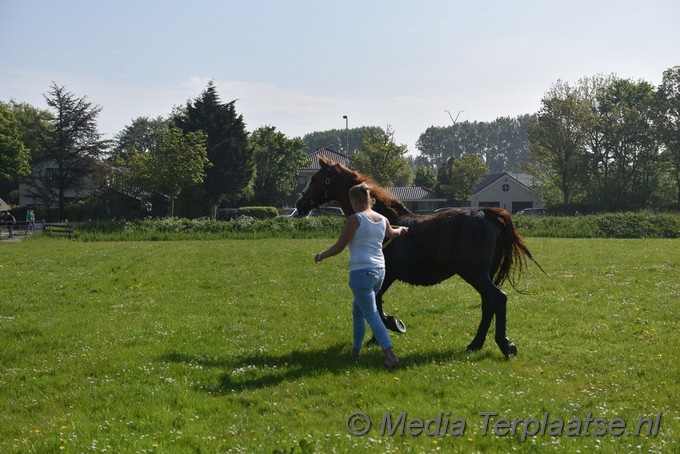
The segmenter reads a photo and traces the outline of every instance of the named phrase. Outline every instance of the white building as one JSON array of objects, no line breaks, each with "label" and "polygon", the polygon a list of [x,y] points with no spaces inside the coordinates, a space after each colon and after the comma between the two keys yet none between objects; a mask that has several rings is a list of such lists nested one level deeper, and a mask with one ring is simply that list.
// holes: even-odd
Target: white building
[{"label": "white building", "polygon": [[505,172],[489,175],[479,184],[471,198],[471,205],[473,208],[486,207],[499,207],[505,209],[511,213],[515,213],[526,208],[543,208],[542,202],[540,196],[533,190],[508,173]]}]

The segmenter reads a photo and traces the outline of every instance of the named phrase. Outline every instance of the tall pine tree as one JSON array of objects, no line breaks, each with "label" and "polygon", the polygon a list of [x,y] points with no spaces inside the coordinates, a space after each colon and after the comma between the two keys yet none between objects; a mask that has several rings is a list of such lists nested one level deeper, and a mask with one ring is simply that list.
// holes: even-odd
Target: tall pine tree
[{"label": "tall pine tree", "polygon": [[85,96],[78,98],[63,87],[53,83],[50,91],[45,98],[53,116],[49,120],[49,127],[40,132],[40,137],[51,161],[50,167],[38,174],[31,174],[24,179],[32,196],[41,200],[43,204],[58,207],[59,215],[63,219],[66,205],[88,193],[92,185],[92,178],[99,167],[100,160],[109,146],[109,141],[103,139],[97,128],[97,119],[102,107],[92,105]]},{"label": "tall pine tree", "polygon": [[202,185],[209,203],[212,208],[214,217],[219,204],[225,201],[233,201],[239,198],[250,185],[254,176],[254,158],[248,144],[248,135],[242,116],[236,114],[235,101],[222,103],[212,80],[199,97],[187,103],[184,109],[176,112],[173,119],[176,125],[186,132],[204,131],[207,136],[207,156],[212,166],[206,170],[206,177]]}]

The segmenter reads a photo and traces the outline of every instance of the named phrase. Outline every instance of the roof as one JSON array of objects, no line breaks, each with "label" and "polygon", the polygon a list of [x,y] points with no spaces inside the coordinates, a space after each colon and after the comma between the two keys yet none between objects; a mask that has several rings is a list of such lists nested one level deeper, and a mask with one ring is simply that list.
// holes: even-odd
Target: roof
[{"label": "roof", "polygon": [[310,165],[301,168],[303,169],[312,170],[316,170],[320,169],[318,157],[321,156],[333,162],[343,164],[341,165],[348,166],[349,164],[349,158],[345,155],[339,152],[323,147],[318,149],[314,152],[308,155],[308,157],[310,160]]},{"label": "roof", "polygon": [[1,198],[0,200],[0,211],[6,211],[10,210],[10,208]]},{"label": "roof", "polygon": [[474,193],[478,192],[482,189],[490,185],[494,182],[502,177],[508,173],[505,172],[500,172],[502,173],[491,174],[487,175],[476,187]]},{"label": "roof", "polygon": [[512,173],[508,172],[510,175],[528,187],[534,187],[540,184],[540,180],[530,174],[526,173],[516,172],[518,173]]},{"label": "roof", "polygon": [[[476,193],[489,186],[499,179],[503,177],[509,177],[520,185],[525,187],[526,189],[531,190],[531,188],[523,181],[512,175],[507,172],[503,172],[499,173],[486,175],[488,176],[477,185],[474,192]],[[526,182],[527,178],[522,177]]]},{"label": "roof", "polygon": [[446,201],[447,199],[419,186],[412,187],[390,187],[386,189],[396,198],[401,201]]},{"label": "roof", "polygon": [[521,181],[516,178],[510,174],[506,172],[500,172],[502,173],[490,174],[481,182],[478,185],[475,189],[473,196],[483,191],[488,188],[500,179],[505,177],[509,178],[513,181],[519,186],[531,193],[535,193],[535,191]]}]

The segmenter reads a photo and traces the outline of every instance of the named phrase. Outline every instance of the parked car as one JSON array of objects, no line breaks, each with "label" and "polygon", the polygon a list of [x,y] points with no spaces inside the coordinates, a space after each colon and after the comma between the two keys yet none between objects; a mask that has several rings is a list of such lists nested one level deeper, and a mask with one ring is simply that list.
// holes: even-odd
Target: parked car
[{"label": "parked car", "polygon": [[295,208],[285,208],[281,210],[279,214],[282,216],[291,217],[297,217],[298,215],[297,209]]},{"label": "parked car", "polygon": [[515,213],[515,215],[545,215],[547,211],[543,208],[525,208]]},{"label": "parked car", "polygon": [[238,208],[219,208],[217,211],[217,220],[226,221],[230,221],[236,219],[239,215]]},{"label": "parked car", "polygon": [[340,207],[330,206],[321,206],[311,210],[308,216],[344,216],[344,212]]}]

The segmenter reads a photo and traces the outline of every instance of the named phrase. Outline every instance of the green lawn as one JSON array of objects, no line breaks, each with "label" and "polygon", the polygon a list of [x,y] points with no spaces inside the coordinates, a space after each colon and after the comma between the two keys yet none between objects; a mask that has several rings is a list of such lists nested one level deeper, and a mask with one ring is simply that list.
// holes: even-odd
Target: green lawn
[{"label": "green lawn", "polygon": [[[88,243],[33,237],[21,242],[0,244],[0,452],[336,452],[547,452],[680,452],[680,326],[680,240],[527,239],[530,249],[549,275],[530,265],[521,294],[507,287],[509,336],[518,346],[518,356],[505,360],[490,336],[482,352],[464,352],[480,320],[479,296],[458,277],[425,289],[396,283],[386,296],[386,310],[406,322],[408,333],[392,336],[402,366],[393,372],[383,368],[379,349],[368,349],[358,364],[348,358],[351,339],[351,293],[347,285],[346,254],[315,266],[312,257],[334,240],[246,240]],[[357,411],[370,417],[373,425],[365,436],[352,436],[346,422]],[[658,435],[634,435],[635,425],[646,417],[643,434],[658,424]]]}]

